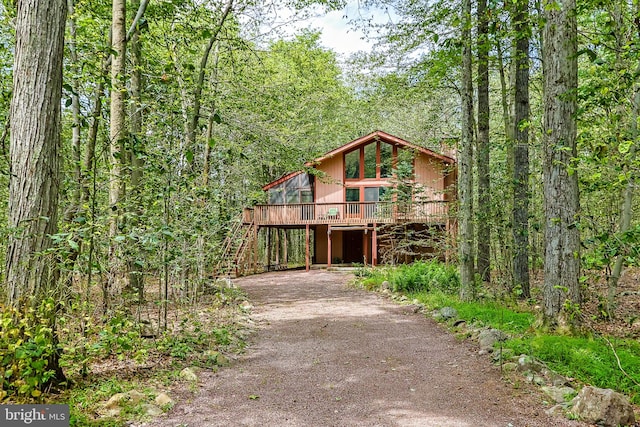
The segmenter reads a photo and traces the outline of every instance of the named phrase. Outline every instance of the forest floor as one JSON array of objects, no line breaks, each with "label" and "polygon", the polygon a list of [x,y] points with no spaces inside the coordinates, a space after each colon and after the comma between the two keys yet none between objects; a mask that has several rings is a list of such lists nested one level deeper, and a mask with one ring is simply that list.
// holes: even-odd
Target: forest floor
[{"label": "forest floor", "polygon": [[521,379],[501,376],[500,368],[492,364],[487,356],[480,356],[474,343],[457,339],[433,320],[415,312],[412,307],[399,305],[380,295],[348,286],[352,274],[315,270],[270,273],[242,278],[234,281],[248,296],[253,306],[251,317],[257,326],[243,355],[229,366],[214,372],[201,372],[197,388],[185,387],[172,393],[177,403],[171,410],[145,426],[422,426],[546,426],[582,426],[578,422],[546,415],[541,393]]}]

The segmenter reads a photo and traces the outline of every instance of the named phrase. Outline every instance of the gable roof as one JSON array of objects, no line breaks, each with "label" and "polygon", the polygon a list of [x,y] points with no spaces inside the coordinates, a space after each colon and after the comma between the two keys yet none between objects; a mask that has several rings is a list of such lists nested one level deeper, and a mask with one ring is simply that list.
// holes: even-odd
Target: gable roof
[{"label": "gable roof", "polygon": [[[376,141],[383,141],[393,145],[397,145],[411,149],[437,159],[445,163],[452,165],[457,162],[454,158],[444,155],[423,147],[418,146],[398,137],[392,135],[382,131],[377,130],[369,134],[354,140],[348,143],[326,153],[322,156],[304,164],[307,167],[313,167],[318,164],[337,155],[353,150],[360,146]],[[286,174],[274,181],[263,186],[262,189],[266,191],[275,186],[303,172],[304,171],[300,170]]]}]

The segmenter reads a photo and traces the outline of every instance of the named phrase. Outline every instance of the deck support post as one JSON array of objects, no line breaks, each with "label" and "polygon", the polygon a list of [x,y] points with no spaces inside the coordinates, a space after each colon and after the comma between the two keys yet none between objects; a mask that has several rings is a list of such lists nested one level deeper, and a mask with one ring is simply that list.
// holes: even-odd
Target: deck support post
[{"label": "deck support post", "polygon": [[332,249],[331,232],[331,226],[329,223],[328,227],[327,234],[328,245],[327,243],[327,269],[331,268]]},{"label": "deck support post", "polygon": [[267,231],[266,254],[267,258],[266,263],[266,271],[268,272],[270,271],[271,263],[271,249],[272,251],[271,244],[271,237],[272,229],[271,227],[267,227]]},{"label": "deck support post", "polygon": [[373,224],[372,237],[372,255],[371,260],[372,266],[376,266],[377,264],[378,243],[377,240],[377,224],[375,223]]},{"label": "deck support post", "polygon": [[310,270],[310,225],[306,223],[305,234],[305,270],[308,271]]},{"label": "deck support post", "polygon": [[363,231],[363,261],[365,266],[367,265],[369,248],[369,239],[367,227],[365,225],[365,227]]}]

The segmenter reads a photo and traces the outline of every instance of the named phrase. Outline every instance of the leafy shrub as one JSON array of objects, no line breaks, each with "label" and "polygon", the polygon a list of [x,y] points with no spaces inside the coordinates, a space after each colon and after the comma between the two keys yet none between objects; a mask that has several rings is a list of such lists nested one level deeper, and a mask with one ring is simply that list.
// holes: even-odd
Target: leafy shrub
[{"label": "leafy shrub", "polygon": [[393,290],[397,292],[429,292],[435,290],[439,290],[448,293],[452,293],[456,292],[459,286],[459,280],[456,268],[437,261],[418,261],[412,264],[399,266],[391,272],[390,281]]},{"label": "leafy shrub", "polygon": [[51,323],[55,310],[55,303],[53,299],[47,299],[35,308],[26,303],[21,309],[0,305],[0,372],[1,376],[0,401],[9,398],[16,400],[23,400],[38,399],[56,373],[47,365],[57,351],[54,334]]}]

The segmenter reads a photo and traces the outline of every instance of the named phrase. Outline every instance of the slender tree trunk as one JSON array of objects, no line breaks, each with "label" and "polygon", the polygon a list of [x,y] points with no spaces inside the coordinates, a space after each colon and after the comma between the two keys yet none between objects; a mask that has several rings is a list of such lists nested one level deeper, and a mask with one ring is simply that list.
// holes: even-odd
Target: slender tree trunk
[{"label": "slender tree trunk", "polygon": [[126,95],[125,76],[126,42],[126,0],[113,0],[112,7],[112,48],[113,54],[111,58],[111,79],[110,134],[110,161],[111,165],[109,187],[109,203],[110,209],[109,236],[110,240],[109,253],[109,270],[107,288],[103,290],[104,303],[106,308],[109,298],[109,291],[114,288],[116,281],[121,269],[120,252],[115,238],[118,234],[122,211],[121,201],[124,194],[122,168],[125,158],[126,127],[125,118],[125,99]]},{"label": "slender tree trunk", "polygon": [[52,245],[50,236],[57,232],[57,219],[60,176],[60,129],[63,47],[67,6],[65,0],[53,0],[46,2],[34,0],[23,0],[17,3],[16,30],[16,41],[13,74],[13,93],[11,108],[10,158],[11,162],[8,211],[9,231],[6,260],[6,278],[8,302],[17,306],[24,297],[35,296],[37,301],[56,287],[57,270],[52,260],[41,253]]},{"label": "slender tree trunk", "polygon": [[546,220],[545,233],[545,270],[543,298],[545,324],[551,328],[575,325],[579,320],[575,315],[581,303],[581,295],[579,283],[580,265],[580,245],[578,224],[579,202],[578,177],[573,163],[577,154],[576,142],[577,38],[576,0],[567,0],[545,9],[546,22],[543,35],[545,46],[543,62],[545,99],[544,124],[544,148],[545,152],[544,173],[545,213]]},{"label": "slender tree trunk", "polygon": [[478,24],[478,38],[477,42],[478,70],[477,82],[478,100],[478,121],[477,150],[478,198],[477,220],[478,227],[477,234],[477,269],[482,281],[490,282],[491,238],[491,206],[489,160],[490,156],[489,133],[489,118],[490,120],[488,59],[489,49],[487,0],[478,0],[477,6]]},{"label": "slender tree trunk", "polygon": [[458,160],[459,175],[458,184],[459,217],[460,223],[459,241],[460,295],[461,299],[466,300],[473,298],[474,292],[474,264],[473,243],[474,235],[472,202],[473,198],[473,131],[474,127],[473,118],[473,102],[472,63],[470,42],[471,38],[471,0],[464,0],[462,14],[462,38],[463,42],[462,55],[462,90],[461,94],[462,110],[462,130]]},{"label": "slender tree trunk", "polygon": [[195,142],[195,133],[198,127],[202,97],[202,92],[204,88],[206,69],[211,51],[218,38],[219,34],[223,27],[226,20],[232,9],[234,0],[227,0],[224,8],[222,11],[220,20],[209,40],[200,62],[198,78],[195,83],[193,102],[193,112],[187,128],[186,142],[188,147],[192,146]]},{"label": "slender tree trunk", "polygon": [[[136,27],[131,36],[130,42],[131,50],[131,64],[132,68],[130,88],[131,92],[131,124],[130,128],[131,134],[129,151],[130,155],[130,195],[132,212],[130,224],[131,229],[138,227],[140,219],[143,213],[143,205],[140,199],[144,164],[143,156],[144,150],[144,139],[142,135],[142,91],[143,85],[142,66],[142,53],[139,27]],[[137,295],[139,302],[144,300],[144,272],[141,260],[141,253],[138,243],[130,247],[127,259],[128,280],[127,287]],[[136,0],[131,4],[135,8],[140,8],[140,1]]]},{"label": "slender tree trunk", "polygon": [[528,148],[529,136],[529,41],[530,31],[528,23],[528,0],[518,0],[515,5],[516,9],[513,14],[514,29],[516,34],[515,59],[516,65],[514,100],[514,123],[513,134],[514,140],[513,183],[514,187],[513,198],[512,228],[514,245],[513,270],[514,287],[520,289],[522,298],[530,298],[529,269],[529,232],[528,228],[529,206],[529,152]]}]

